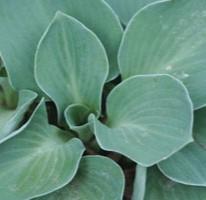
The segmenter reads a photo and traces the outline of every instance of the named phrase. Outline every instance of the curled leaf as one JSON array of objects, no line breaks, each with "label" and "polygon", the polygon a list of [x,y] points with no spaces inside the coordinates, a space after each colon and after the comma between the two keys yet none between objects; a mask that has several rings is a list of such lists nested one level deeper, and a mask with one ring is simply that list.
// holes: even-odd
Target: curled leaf
[{"label": "curled leaf", "polygon": [[134,161],[144,166],[150,166],[170,156],[192,141],[193,141],[192,134],[193,110],[190,98],[186,89],[181,83],[172,77],[167,75],[147,75],[145,76],[135,76],[124,81],[111,92],[107,100],[107,120],[105,125],[98,121],[94,116],[90,116],[90,122],[94,122],[93,129],[94,133],[99,144],[103,149],[120,153],[128,157]]},{"label": "curled leaf", "polygon": [[90,126],[88,121],[88,117],[90,113],[90,110],[86,106],[78,104],[73,104],[69,106],[68,107],[64,113],[65,119],[70,129],[78,133],[79,138],[86,142],[90,140],[93,135],[90,129]]}]

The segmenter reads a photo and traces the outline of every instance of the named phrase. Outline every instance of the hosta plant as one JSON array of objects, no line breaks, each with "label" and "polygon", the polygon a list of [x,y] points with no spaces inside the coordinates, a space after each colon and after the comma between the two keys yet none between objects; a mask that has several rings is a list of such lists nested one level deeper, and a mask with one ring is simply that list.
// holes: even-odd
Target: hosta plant
[{"label": "hosta plant", "polygon": [[0,143],[0,199],[5,200],[132,200],[206,200],[206,88],[206,0],[200,0],[88,0],[0,0]]}]

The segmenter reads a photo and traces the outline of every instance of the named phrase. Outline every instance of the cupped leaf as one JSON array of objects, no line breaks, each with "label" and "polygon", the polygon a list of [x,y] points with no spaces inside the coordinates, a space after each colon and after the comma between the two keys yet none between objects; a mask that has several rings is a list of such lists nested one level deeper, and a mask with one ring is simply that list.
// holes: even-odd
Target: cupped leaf
[{"label": "cupped leaf", "polygon": [[134,161],[144,166],[150,166],[168,157],[190,142],[193,141],[192,136],[193,108],[187,91],[181,82],[168,75],[147,75],[143,76],[135,76],[124,81],[111,92],[107,101],[107,120],[105,125],[98,121],[94,116],[90,116],[90,120],[94,122],[93,130],[99,144],[103,149],[118,152],[128,157]]},{"label": "cupped leaf", "polygon": [[206,0],[195,1],[197,0],[178,0],[153,4],[140,12],[132,19],[127,29],[123,38],[119,53],[119,58],[120,70],[123,77],[125,79],[133,75],[148,74],[156,74],[163,73],[170,74],[183,81],[190,93],[195,109],[202,107],[206,104],[206,90],[204,89],[206,82],[205,75],[206,77],[206,56],[205,58],[206,51],[205,47],[206,41]]},{"label": "cupped leaf", "polygon": [[166,160],[160,163],[159,166],[160,170],[168,177],[174,181],[189,185],[206,186],[206,172],[205,170],[206,160],[206,108],[196,111],[195,115],[194,132],[195,142],[189,145]]},{"label": "cupped leaf", "polygon": [[55,127],[48,124],[46,110],[42,100],[32,115],[32,119],[25,129],[16,136],[0,145],[0,190],[1,198],[5,200],[19,200],[28,199],[52,192],[62,187],[72,180],[72,179],[76,173],[84,148],[81,142],[77,139],[70,139],[71,137],[70,133],[66,133]]},{"label": "cupped leaf", "polygon": [[19,92],[14,91],[6,77],[4,77],[0,79],[0,143],[1,143],[12,137],[16,134],[17,134],[18,130],[23,128],[29,120],[25,120],[25,116],[27,112],[28,112],[30,107],[36,98],[37,94],[31,91],[27,90],[22,90]]},{"label": "cupped leaf", "polygon": [[128,25],[127,24],[132,17],[136,12],[144,7],[149,4],[158,0],[105,0],[114,10],[118,15],[120,19],[124,25]]},{"label": "cupped leaf", "polygon": [[91,131],[90,126],[88,122],[88,117],[90,113],[90,110],[86,106],[78,104],[73,104],[69,106],[68,107],[65,111],[64,114],[66,122],[71,130],[76,131],[74,132],[78,133],[79,138],[83,140],[85,142],[89,141],[93,136],[93,134]]},{"label": "cupped leaf", "polygon": [[122,29],[118,19],[110,7],[106,3],[101,0],[88,0],[84,1],[80,0],[35,0],[31,1],[25,0],[18,1],[8,0],[0,0],[0,7],[0,50],[12,82],[14,87],[18,89],[29,89],[38,90],[38,88],[33,77],[33,67],[35,51],[39,40],[44,31],[58,9],[78,19],[98,35],[107,51],[110,62],[110,74],[109,78],[115,77],[118,73],[117,62],[117,53],[122,35]]},{"label": "cupped leaf", "polygon": [[77,20],[58,11],[39,44],[37,51],[35,62],[36,79],[40,87],[56,104],[58,109],[59,118],[61,118],[65,109],[66,109],[68,105],[75,104],[81,104],[87,106],[90,110],[90,112],[99,113],[100,111],[101,95],[108,72],[108,65],[106,53],[102,45],[98,39],[93,33]]},{"label": "cupped leaf", "polygon": [[115,162],[108,158],[100,156],[85,156],[81,161],[79,170],[73,181],[69,184],[63,188],[55,192],[43,197],[35,199],[38,200],[72,200],[76,199],[81,200],[122,200],[123,196],[124,186],[124,177],[123,173],[121,169]]},{"label": "cupped leaf", "polygon": [[[146,187],[145,191],[141,190],[141,188],[136,187],[135,186],[134,191],[144,192],[144,197],[142,197],[138,198],[138,196],[134,196],[133,200],[205,200],[206,194],[206,188],[204,187],[200,187],[188,186],[174,182],[163,176],[157,168],[158,167],[155,167],[147,169],[147,173],[143,172],[146,170],[140,169],[143,173],[142,176],[146,176],[147,175],[146,179],[146,183],[145,187]],[[143,167],[139,166],[138,165],[137,171],[138,169]]]}]

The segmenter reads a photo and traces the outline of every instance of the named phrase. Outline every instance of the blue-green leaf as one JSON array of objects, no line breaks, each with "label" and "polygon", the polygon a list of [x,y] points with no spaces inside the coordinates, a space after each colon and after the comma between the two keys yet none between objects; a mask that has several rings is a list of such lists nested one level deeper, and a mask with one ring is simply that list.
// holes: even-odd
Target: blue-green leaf
[{"label": "blue-green leaf", "polygon": [[113,8],[120,18],[123,24],[126,25],[135,13],[147,5],[156,1],[158,0],[104,0]]},{"label": "blue-green leaf", "polygon": [[38,198],[35,200],[76,200],[74,199],[83,200],[122,200],[123,196],[124,186],[124,177],[123,173],[121,169],[115,162],[108,158],[100,156],[85,156],[81,161],[79,170],[73,181],[69,184],[63,188],[42,198]]},{"label": "blue-green leaf", "polygon": [[52,192],[62,187],[71,181],[76,173],[82,155],[84,150],[83,144],[77,139],[71,139],[71,135],[69,132],[65,132],[55,127],[48,124],[46,110],[42,100],[34,112],[31,120],[25,129],[21,131],[18,135],[8,140],[0,145],[0,189],[1,199],[8,200],[26,200]]},{"label": "blue-green leaf", "polygon": [[112,10],[104,1],[100,0],[31,0],[33,1],[23,0],[16,1],[10,0],[0,0],[0,51],[5,62],[5,65],[11,78],[13,86],[18,89],[30,89],[39,91],[38,87],[35,82],[33,73],[34,61],[34,54],[41,36],[57,11],[60,10],[78,19],[89,28],[95,32],[103,43],[109,57],[110,65],[110,73],[108,78],[110,79],[118,75],[117,58],[117,53],[122,35],[122,29],[118,19]]},{"label": "blue-green leaf", "polygon": [[[142,173],[141,176],[146,178],[146,182],[147,183],[143,182],[144,186],[140,185],[141,184],[140,180],[136,179],[135,182],[139,182],[134,188],[134,194],[133,199],[131,200],[205,200],[206,194],[206,188],[204,187],[197,187],[185,185],[174,182],[163,176],[157,168],[157,167],[150,168],[148,169],[144,169],[143,170],[141,166],[138,166],[137,169],[137,173]],[[134,195],[140,193],[144,194],[142,196]],[[138,174],[137,178],[139,178],[141,174]],[[141,187],[136,187],[136,186],[140,186]]]},{"label": "blue-green leaf", "polygon": [[195,115],[194,132],[195,142],[192,143],[187,146],[183,149],[164,161],[159,164],[159,167],[164,174],[174,181],[189,185],[202,186],[206,186],[206,172],[205,168],[206,164],[206,109],[204,108],[197,111],[196,111]]},{"label": "blue-green leaf", "polygon": [[119,61],[121,73],[124,79],[134,75],[149,74],[171,74],[183,82],[189,91],[195,109],[202,107],[206,104],[206,91],[204,88],[206,84],[205,75],[206,77],[206,51],[205,47],[206,43],[206,0],[174,0],[166,2],[156,3],[137,13],[128,26],[123,38],[119,53]]},{"label": "blue-green leaf", "polygon": [[192,141],[192,133],[193,111],[192,105],[188,93],[183,84],[172,77],[167,75],[147,75],[145,76],[135,76],[124,81],[111,92],[107,100],[107,117],[106,126],[97,120],[94,116],[90,116],[90,122],[94,122],[93,130],[99,144],[103,149],[120,153],[128,157],[134,161],[144,166],[150,166],[170,156]]},{"label": "blue-green leaf", "polygon": [[100,113],[101,95],[108,73],[108,63],[105,51],[99,39],[93,33],[77,20],[60,12],[58,12],[45,33],[39,44],[37,51],[35,62],[36,79],[41,89],[56,103],[60,119],[61,118],[65,109],[72,104],[81,104],[87,106],[90,110],[92,112],[98,115]]},{"label": "blue-green leaf", "polygon": [[36,98],[37,94],[31,91],[27,90],[22,90],[18,92],[14,91],[6,77],[2,77],[4,78],[0,78],[0,143],[1,143],[12,137],[18,133],[18,132],[24,128],[30,119],[28,117],[25,121],[25,116],[27,112],[28,112],[30,107]]}]

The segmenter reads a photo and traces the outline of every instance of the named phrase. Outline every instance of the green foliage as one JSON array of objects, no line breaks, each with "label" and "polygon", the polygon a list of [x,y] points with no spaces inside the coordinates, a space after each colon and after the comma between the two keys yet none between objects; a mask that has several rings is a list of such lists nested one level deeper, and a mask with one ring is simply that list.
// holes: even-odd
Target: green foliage
[{"label": "green foliage", "polygon": [[0,199],[5,200],[131,200],[206,200],[206,174],[205,170],[206,158],[206,59],[205,55],[206,51],[206,0],[61,0],[17,0],[0,0],[0,168]]}]

